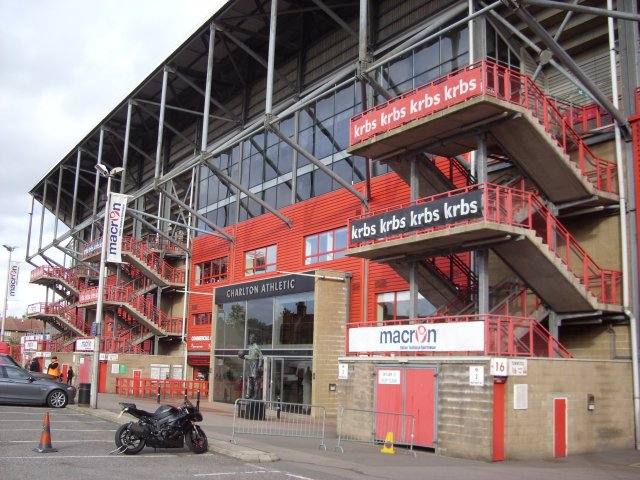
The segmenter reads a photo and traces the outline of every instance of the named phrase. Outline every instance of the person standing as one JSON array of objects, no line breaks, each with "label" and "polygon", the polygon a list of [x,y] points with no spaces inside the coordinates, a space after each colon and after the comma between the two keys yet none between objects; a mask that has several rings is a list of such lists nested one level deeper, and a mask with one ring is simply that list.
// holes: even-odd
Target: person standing
[{"label": "person standing", "polygon": [[32,372],[40,372],[40,365],[38,361],[37,357],[33,357],[29,366],[29,370]]},{"label": "person standing", "polygon": [[48,365],[46,373],[55,377],[56,377],[57,380],[60,376],[61,371],[60,370],[60,366],[58,362],[57,356],[53,356],[51,360],[51,363]]},{"label": "person standing", "polygon": [[68,369],[67,374],[67,383],[68,385],[72,385],[73,379],[76,376],[71,365]]}]

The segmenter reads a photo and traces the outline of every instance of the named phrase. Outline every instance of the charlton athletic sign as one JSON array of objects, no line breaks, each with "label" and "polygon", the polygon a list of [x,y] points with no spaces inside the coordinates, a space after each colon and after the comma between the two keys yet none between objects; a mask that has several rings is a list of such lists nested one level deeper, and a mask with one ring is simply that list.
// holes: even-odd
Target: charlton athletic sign
[{"label": "charlton athletic sign", "polygon": [[425,85],[351,118],[350,123],[350,146],[354,145],[382,133],[393,129],[412,121],[429,115],[478,95],[482,93],[482,69],[478,68],[462,72],[440,82]]},{"label": "charlton athletic sign", "polygon": [[482,191],[477,190],[466,193],[443,198],[397,210],[357,220],[352,220],[349,225],[350,239],[350,245],[368,241],[381,239],[473,219],[483,218],[482,199]]}]

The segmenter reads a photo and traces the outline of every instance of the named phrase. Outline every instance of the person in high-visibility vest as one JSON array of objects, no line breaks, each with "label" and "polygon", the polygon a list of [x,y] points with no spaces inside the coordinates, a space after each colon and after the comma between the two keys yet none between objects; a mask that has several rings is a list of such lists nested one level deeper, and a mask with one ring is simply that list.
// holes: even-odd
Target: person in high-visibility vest
[{"label": "person in high-visibility vest", "polygon": [[59,379],[61,373],[60,368],[57,357],[55,356],[51,358],[52,362],[48,365],[47,370],[47,374],[54,376]]}]

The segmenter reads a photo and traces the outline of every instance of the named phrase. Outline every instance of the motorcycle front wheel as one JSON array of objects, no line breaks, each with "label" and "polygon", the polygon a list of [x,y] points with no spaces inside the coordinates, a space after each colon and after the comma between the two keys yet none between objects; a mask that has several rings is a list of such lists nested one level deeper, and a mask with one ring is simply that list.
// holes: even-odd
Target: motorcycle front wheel
[{"label": "motorcycle front wheel", "polygon": [[121,452],[127,455],[133,455],[139,453],[145,446],[145,441],[134,435],[130,430],[130,424],[128,423],[120,426],[117,430],[115,436],[115,444]]},{"label": "motorcycle front wheel", "polygon": [[193,429],[185,434],[185,442],[189,450],[196,454],[205,453],[208,449],[208,440],[206,435],[204,431],[198,426],[194,425]]}]

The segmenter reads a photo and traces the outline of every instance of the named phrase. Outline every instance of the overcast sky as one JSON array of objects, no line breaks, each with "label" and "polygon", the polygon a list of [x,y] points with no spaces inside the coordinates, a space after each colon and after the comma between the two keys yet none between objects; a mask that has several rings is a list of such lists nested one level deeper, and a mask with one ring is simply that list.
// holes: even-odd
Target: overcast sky
[{"label": "overcast sky", "polygon": [[[8,316],[22,316],[29,304],[45,301],[45,288],[29,286],[29,273],[33,267],[24,262],[26,251],[31,200],[28,191],[154,69],[215,12],[226,1],[218,0],[0,0],[0,245],[18,246],[11,259],[22,261],[17,299],[8,301]],[[9,252],[0,246],[0,301],[4,302]],[[39,232],[40,210],[37,206],[33,224],[31,254]]]}]

